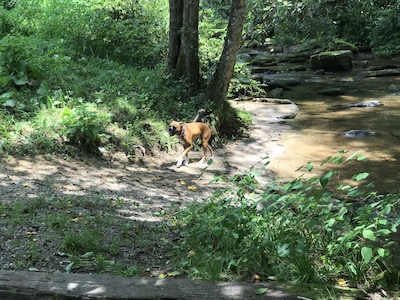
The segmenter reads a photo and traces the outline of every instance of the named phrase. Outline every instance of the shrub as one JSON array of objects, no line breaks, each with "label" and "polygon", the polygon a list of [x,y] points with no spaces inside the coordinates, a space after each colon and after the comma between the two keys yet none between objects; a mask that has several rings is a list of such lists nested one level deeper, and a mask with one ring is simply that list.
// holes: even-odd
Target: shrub
[{"label": "shrub", "polygon": [[379,55],[400,55],[400,7],[398,6],[397,8],[385,9],[379,11],[377,17],[376,17],[370,32],[371,45],[372,45],[375,53]]},{"label": "shrub", "polygon": [[[262,278],[274,277],[281,281],[300,282],[335,282],[342,278],[350,284],[361,284],[370,286],[391,284],[390,280],[398,275],[398,271],[391,262],[393,243],[391,236],[400,225],[396,209],[399,203],[399,195],[379,195],[374,192],[364,192],[360,188],[340,185],[333,192],[328,187],[338,175],[335,171],[329,171],[322,176],[309,179],[299,178],[284,184],[274,182],[268,185],[262,193],[255,193],[257,183],[255,174],[251,171],[228,179],[232,186],[217,192],[207,203],[198,203],[189,207],[178,216],[184,233],[183,247],[178,250],[186,250],[188,255],[181,260],[181,265],[191,277],[215,280],[241,278],[254,273],[260,274]],[[365,178],[367,173],[361,173],[352,178],[357,181]],[[340,157],[329,160],[341,161]]]},{"label": "shrub", "polygon": [[48,1],[43,1],[38,5],[37,1],[26,0],[21,2],[13,9],[15,16],[15,29],[26,35],[35,35],[42,39],[57,41],[65,46],[69,54],[77,57],[86,56],[94,56],[111,59],[127,64],[144,66],[157,64],[160,57],[166,54],[167,37],[164,32],[167,27],[167,8],[164,1],[152,1],[151,5],[144,1],[137,0],[133,1],[120,0],[116,1],[101,1],[97,0],[83,1],[54,0]]},{"label": "shrub", "polygon": [[101,138],[105,136],[105,129],[104,125],[108,123],[110,117],[108,113],[104,113],[97,109],[96,105],[92,103],[83,103],[77,105],[72,109],[65,107],[61,116],[63,124],[65,127],[64,135],[71,143],[79,145],[84,149],[97,153]]}]

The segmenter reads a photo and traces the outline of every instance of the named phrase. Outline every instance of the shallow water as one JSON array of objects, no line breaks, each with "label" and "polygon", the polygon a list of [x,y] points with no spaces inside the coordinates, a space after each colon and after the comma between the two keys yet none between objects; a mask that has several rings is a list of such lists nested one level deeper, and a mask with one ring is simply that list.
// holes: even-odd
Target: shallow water
[{"label": "shallow water", "polygon": [[[285,149],[285,154],[272,158],[269,167],[277,177],[288,180],[307,172],[295,170],[311,161],[314,166],[313,175],[319,175],[335,166],[319,165],[329,156],[336,155],[339,150],[348,151],[348,155],[357,152],[366,155],[367,159],[361,162],[354,161],[343,165],[340,169],[342,183],[351,183],[346,179],[359,172],[367,172],[371,174],[364,183],[373,182],[376,190],[382,193],[395,193],[400,192],[399,184],[400,178],[400,77],[365,77],[365,70],[355,70],[351,72],[329,75],[315,76],[309,72],[271,75],[282,79],[297,78],[304,76],[307,80],[300,85],[292,87],[290,91],[285,91],[284,97],[296,102],[299,107],[299,113],[295,119],[287,121],[291,128],[282,135],[280,142]],[[329,110],[333,106],[370,100],[379,100],[384,106],[366,108],[352,108],[341,110]],[[374,136],[360,137],[345,137],[342,133],[351,130],[370,130],[376,132]],[[322,89],[339,87],[345,91],[345,95],[337,96],[325,96],[317,93]]]}]

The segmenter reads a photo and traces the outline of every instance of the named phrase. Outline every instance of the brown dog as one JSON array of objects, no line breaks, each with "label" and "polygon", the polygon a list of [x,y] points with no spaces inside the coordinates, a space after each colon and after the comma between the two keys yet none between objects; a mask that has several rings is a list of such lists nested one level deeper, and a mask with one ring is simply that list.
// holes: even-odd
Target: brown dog
[{"label": "brown dog", "polygon": [[[188,165],[189,161],[188,155],[189,151],[193,149],[193,143],[200,137],[203,150],[203,154],[202,158],[198,163],[204,163],[207,155],[207,148],[210,152],[212,158],[213,154],[212,147],[208,144],[211,137],[211,131],[208,125],[204,123],[200,122],[187,123],[183,124],[176,121],[172,121],[169,125],[169,132],[170,136],[176,135],[181,141],[184,147],[184,151],[177,162],[176,166],[179,167],[184,163],[184,165]],[[186,159],[183,161],[184,157]]]}]

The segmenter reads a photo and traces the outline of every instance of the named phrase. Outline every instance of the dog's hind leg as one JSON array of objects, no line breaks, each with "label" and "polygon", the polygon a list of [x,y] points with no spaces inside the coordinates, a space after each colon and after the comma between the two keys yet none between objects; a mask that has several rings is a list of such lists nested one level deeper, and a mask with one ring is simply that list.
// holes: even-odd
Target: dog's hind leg
[{"label": "dog's hind leg", "polygon": [[211,154],[211,158],[213,156],[213,152],[211,147],[208,143],[208,141],[209,140],[205,139],[202,141],[203,155],[201,159],[198,163],[199,164],[203,164],[206,160],[207,154],[207,150],[209,150]]}]

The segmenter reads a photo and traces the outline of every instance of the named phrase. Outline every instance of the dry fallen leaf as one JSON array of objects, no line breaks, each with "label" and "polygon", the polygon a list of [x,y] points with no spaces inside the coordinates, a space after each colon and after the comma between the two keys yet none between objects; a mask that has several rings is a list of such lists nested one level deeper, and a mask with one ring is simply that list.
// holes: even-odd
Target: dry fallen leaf
[{"label": "dry fallen leaf", "polygon": [[196,191],[197,189],[197,187],[193,185],[189,186],[186,188],[191,191]]},{"label": "dry fallen leaf", "polygon": [[261,282],[261,277],[257,274],[252,274],[251,279],[251,280],[253,283],[257,283]]},{"label": "dry fallen leaf", "polygon": [[344,288],[348,287],[346,280],[345,280],[341,278],[340,277],[337,281],[337,282],[339,286]]},{"label": "dry fallen leaf", "polygon": [[83,218],[81,217],[77,217],[70,220],[73,222],[77,222]]}]

